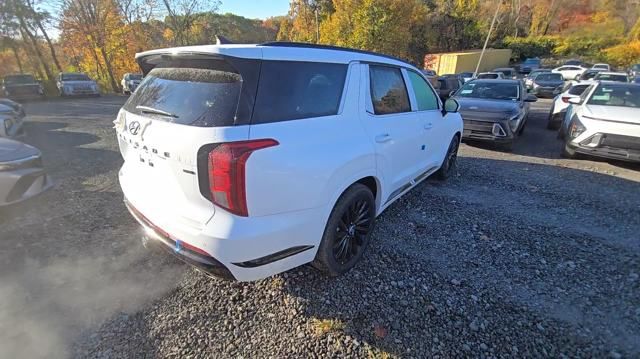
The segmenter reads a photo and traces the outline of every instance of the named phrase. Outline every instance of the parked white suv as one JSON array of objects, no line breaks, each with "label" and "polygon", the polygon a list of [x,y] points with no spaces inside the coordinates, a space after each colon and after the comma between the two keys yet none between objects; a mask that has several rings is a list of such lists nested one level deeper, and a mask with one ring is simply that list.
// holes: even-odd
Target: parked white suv
[{"label": "parked white suv", "polygon": [[146,78],[125,104],[114,122],[124,163],[119,175],[127,206],[135,218],[143,225],[147,244],[156,243],[209,274],[241,281],[260,279],[310,262],[330,275],[338,275],[352,268],[366,249],[376,217],[393,202],[433,173],[445,180],[454,165],[463,125],[455,100],[446,103],[447,111],[420,70],[405,62],[378,54],[334,47],[291,43],[269,43],[260,45],[215,45],[148,51],[135,56]]}]

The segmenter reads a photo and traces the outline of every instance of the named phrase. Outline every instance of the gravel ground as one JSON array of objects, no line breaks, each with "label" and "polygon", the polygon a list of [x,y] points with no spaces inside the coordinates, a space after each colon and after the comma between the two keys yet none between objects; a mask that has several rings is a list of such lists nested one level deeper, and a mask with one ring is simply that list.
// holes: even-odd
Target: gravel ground
[{"label": "gravel ground", "polygon": [[536,102],[527,131],[510,154],[479,144],[462,145],[457,175],[445,184],[429,180],[395,203],[379,218],[372,244],[363,261],[347,275],[336,279],[326,278],[307,266],[255,283],[235,283],[211,279],[168,257],[140,249],[140,230],[125,210],[116,177],[121,162],[111,123],[124,97],[28,103],[27,141],[43,149],[46,166],[58,184],[53,190],[32,201],[0,214],[0,330],[0,357],[86,357],[109,358],[170,357],[502,357],[639,357],[640,353],[640,166],[602,161],[559,159],[560,145],[553,132],[543,129],[550,101]]}]

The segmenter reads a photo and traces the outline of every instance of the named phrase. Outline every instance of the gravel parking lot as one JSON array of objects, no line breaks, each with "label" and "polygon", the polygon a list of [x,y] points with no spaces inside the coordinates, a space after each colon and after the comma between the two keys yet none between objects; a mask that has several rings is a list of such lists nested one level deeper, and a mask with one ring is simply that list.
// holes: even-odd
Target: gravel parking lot
[{"label": "gravel parking lot", "polygon": [[456,177],[444,184],[428,180],[389,208],[379,219],[369,251],[353,271],[337,279],[327,278],[307,266],[256,283],[235,283],[211,279],[171,258],[141,249],[139,227],[125,209],[116,177],[121,161],[111,121],[126,98],[105,96],[99,99],[71,99],[27,104],[26,141],[40,148],[56,187],[40,197],[0,215],[0,357],[87,357],[110,358],[171,357],[467,357],[640,357],[640,166],[603,161],[560,159],[560,140],[544,128],[550,100],[535,102],[524,136],[516,143],[513,153],[504,153],[482,144],[463,144]]}]

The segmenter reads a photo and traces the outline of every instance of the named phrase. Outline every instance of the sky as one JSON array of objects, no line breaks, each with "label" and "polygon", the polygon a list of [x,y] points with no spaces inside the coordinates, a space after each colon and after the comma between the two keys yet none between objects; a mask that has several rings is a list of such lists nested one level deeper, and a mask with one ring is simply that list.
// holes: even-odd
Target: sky
[{"label": "sky", "polygon": [[255,18],[264,19],[272,16],[285,15],[289,9],[289,0],[223,0],[219,10],[220,13],[226,13],[228,12],[248,18]]}]

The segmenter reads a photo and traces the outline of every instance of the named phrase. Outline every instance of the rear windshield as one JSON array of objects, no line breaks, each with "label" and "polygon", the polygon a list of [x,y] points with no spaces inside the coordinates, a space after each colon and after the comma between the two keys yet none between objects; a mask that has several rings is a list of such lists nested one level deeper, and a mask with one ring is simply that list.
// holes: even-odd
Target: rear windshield
[{"label": "rear windshield", "polygon": [[592,79],[600,72],[596,71],[587,71],[579,78],[582,80],[587,80]]},{"label": "rear windshield", "polygon": [[208,68],[184,67],[162,67],[151,70],[146,76],[138,88],[125,104],[124,109],[130,112],[165,121],[186,125],[202,127],[210,127],[225,123],[233,123],[239,99],[242,83],[242,79],[239,74],[227,71]]},{"label": "rear windshield", "polygon": [[4,77],[4,83],[8,85],[13,84],[31,84],[36,82],[33,76],[31,75],[10,75],[12,76],[8,76]]},{"label": "rear windshield", "polygon": [[538,81],[563,81],[563,78],[561,74],[555,73],[543,73],[539,75],[538,75],[535,80]]},{"label": "rear windshield", "polygon": [[500,76],[497,74],[480,74],[476,77],[479,79],[496,79]]},{"label": "rear windshield", "polygon": [[580,96],[589,86],[590,85],[574,85],[569,89],[568,94]]},{"label": "rear windshield", "polygon": [[334,115],[338,113],[347,71],[347,64],[282,61],[263,61],[261,70],[252,122],[256,124]]},{"label": "rear windshield", "polygon": [[594,92],[588,102],[588,104],[594,105],[613,106],[640,108],[640,86],[634,85],[612,84],[600,84]]},{"label": "rear windshield", "polygon": [[628,82],[628,79],[626,75],[606,74],[599,73],[595,78],[597,80],[606,81],[627,82]]},{"label": "rear windshield", "polygon": [[456,96],[462,97],[477,98],[501,100],[510,100],[514,101],[519,99],[520,91],[519,92],[520,86],[511,82],[500,82],[478,81],[474,81],[464,85],[461,90],[456,93]]},{"label": "rear windshield", "polygon": [[62,80],[65,81],[90,81],[90,78],[85,74],[63,74],[62,76]]}]

